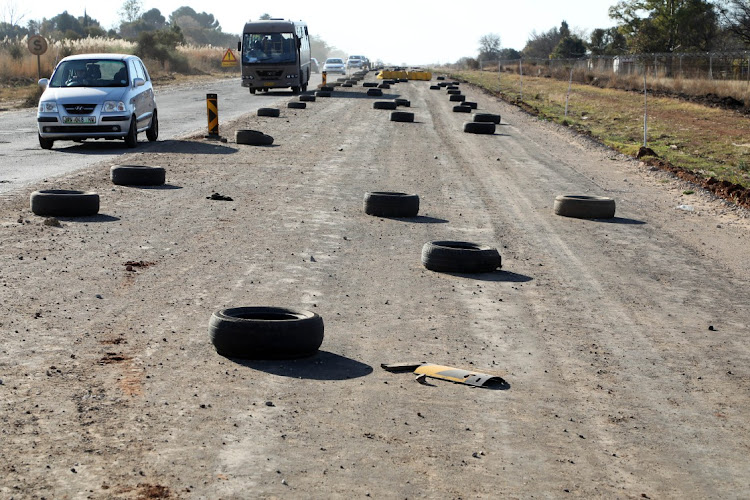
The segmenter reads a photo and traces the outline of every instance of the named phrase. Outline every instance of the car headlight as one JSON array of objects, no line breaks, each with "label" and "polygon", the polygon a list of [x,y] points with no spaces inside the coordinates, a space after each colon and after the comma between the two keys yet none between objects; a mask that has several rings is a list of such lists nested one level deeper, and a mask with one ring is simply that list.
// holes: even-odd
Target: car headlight
[{"label": "car headlight", "polygon": [[103,103],[102,110],[104,112],[122,112],[126,111],[126,107],[123,101],[106,101]]},{"label": "car headlight", "polygon": [[45,101],[39,103],[38,111],[42,113],[57,113],[58,111],[57,103],[54,101]]}]

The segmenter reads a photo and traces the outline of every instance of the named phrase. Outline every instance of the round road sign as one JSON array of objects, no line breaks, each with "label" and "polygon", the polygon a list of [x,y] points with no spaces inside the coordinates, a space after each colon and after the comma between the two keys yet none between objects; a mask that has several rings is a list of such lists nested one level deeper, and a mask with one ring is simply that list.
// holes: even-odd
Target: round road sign
[{"label": "round road sign", "polygon": [[40,55],[44,54],[47,50],[48,46],[46,39],[40,35],[34,35],[28,38],[28,48],[32,54],[36,55]]}]

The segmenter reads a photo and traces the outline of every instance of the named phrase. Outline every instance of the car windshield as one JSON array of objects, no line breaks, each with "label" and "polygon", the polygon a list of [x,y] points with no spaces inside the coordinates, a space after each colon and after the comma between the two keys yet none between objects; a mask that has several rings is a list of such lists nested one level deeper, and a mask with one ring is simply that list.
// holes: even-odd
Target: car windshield
[{"label": "car windshield", "polygon": [[343,64],[343,60],[341,59],[328,59],[326,62],[326,64]]},{"label": "car windshield", "polygon": [[263,34],[249,33],[243,34],[242,55],[242,59],[243,63],[295,63],[297,60],[297,47],[293,33],[267,33]]},{"label": "car windshield", "polygon": [[86,59],[63,61],[56,69],[48,86],[52,87],[126,87],[129,83],[127,68],[124,62],[119,60]]}]

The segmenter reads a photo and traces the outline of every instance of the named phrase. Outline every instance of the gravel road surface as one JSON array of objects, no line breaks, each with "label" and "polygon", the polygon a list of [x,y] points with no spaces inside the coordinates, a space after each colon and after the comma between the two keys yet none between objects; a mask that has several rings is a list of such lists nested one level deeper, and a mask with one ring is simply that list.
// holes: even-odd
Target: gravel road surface
[{"label": "gravel road surface", "polygon": [[[0,202],[0,498],[105,499],[192,498],[740,498],[749,496],[750,330],[750,225],[747,213],[702,193],[682,194],[690,186],[553,125],[539,121],[466,85],[460,87],[481,112],[501,113],[503,121],[493,136],[462,133],[467,114],[454,112],[445,90],[430,90],[428,81],[396,83],[382,98],[371,98],[359,84],[295,110],[282,106],[278,119],[246,115],[222,128],[227,143],[207,141],[200,135],[159,143],[17,191]],[[326,334],[317,356],[293,361],[245,361],[218,356],[208,337],[208,322],[214,310],[255,305],[303,308],[322,315]],[[420,263],[422,245],[433,240],[459,240],[495,246],[503,257],[501,270],[477,275],[431,272]],[[29,192],[43,188],[94,190],[101,195],[100,215],[46,222],[29,210]],[[479,388],[382,370],[381,363],[430,362],[495,374],[508,381],[505,389]],[[585,220],[556,216],[552,205],[559,194],[603,195],[617,200],[615,220]],[[420,195],[420,215],[406,220],[365,215],[362,198],[368,191],[398,191]],[[155,188],[114,186],[108,172],[115,163],[163,166],[168,184]],[[390,122],[390,111],[373,109],[373,100],[409,98],[415,123]],[[276,138],[269,148],[235,144],[234,131],[258,129]],[[215,192],[233,201],[209,199]]]}]

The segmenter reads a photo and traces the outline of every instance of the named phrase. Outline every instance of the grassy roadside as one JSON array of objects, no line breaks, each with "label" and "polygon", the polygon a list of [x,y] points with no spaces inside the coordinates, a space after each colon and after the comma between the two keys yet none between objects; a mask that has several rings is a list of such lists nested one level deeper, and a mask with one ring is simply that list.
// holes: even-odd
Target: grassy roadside
[{"label": "grassy roadside", "polygon": [[[648,146],[659,156],[659,163],[691,173],[698,179],[704,179],[706,184],[734,184],[750,189],[750,117],[737,112],[689,102],[674,98],[648,96]],[[474,71],[451,72],[451,77],[476,85],[505,100],[518,105],[541,118],[572,127],[625,154],[635,156],[643,142],[644,93],[577,84],[572,84],[567,115],[565,118],[565,104],[568,82],[549,78],[523,76],[523,100],[521,101],[518,74]]]}]

